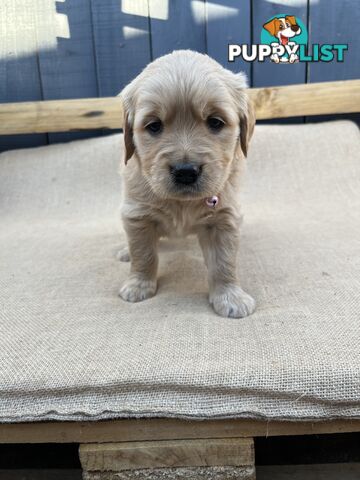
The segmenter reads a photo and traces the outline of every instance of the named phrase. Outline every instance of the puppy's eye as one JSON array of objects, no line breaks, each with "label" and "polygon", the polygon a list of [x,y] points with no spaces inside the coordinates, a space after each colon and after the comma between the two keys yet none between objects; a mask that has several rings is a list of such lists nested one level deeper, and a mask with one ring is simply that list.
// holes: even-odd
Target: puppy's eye
[{"label": "puppy's eye", "polygon": [[286,27],[290,27],[290,25],[287,21],[286,26]]},{"label": "puppy's eye", "polygon": [[216,117],[208,117],[207,122],[209,129],[215,132],[219,131],[220,130],[225,126],[224,122],[220,119]]},{"label": "puppy's eye", "polygon": [[158,134],[162,131],[163,127],[162,123],[160,120],[156,120],[156,121],[151,122],[148,124],[145,127],[148,132],[152,134]]},{"label": "puppy's eye", "polygon": [[279,30],[283,30],[284,28],[282,24],[279,25]]}]

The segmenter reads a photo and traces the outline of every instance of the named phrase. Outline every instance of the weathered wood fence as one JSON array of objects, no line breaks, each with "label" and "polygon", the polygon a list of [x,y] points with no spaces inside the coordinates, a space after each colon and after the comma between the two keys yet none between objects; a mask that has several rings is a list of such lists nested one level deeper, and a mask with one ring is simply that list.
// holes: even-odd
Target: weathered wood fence
[{"label": "weathered wood fence", "polygon": [[[37,0],[1,0],[0,5],[0,103],[113,96],[151,60],[174,49],[187,48],[208,53],[229,69],[246,71],[251,87],[257,87],[352,79],[359,77],[359,38],[360,10],[359,0],[231,0]],[[292,65],[237,61],[231,64],[227,62],[227,43],[259,43],[262,26],[271,16],[283,13],[294,15],[301,19],[309,29],[309,43],[348,43],[349,48],[344,62],[316,63],[300,63]],[[39,145],[103,133],[102,132],[59,133],[1,136],[0,150]]]}]

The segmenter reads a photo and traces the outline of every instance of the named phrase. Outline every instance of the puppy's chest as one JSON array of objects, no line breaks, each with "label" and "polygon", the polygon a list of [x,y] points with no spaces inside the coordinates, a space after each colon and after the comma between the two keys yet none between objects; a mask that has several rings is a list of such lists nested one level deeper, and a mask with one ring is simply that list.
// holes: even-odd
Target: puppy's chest
[{"label": "puppy's chest", "polygon": [[196,232],[200,226],[206,224],[208,217],[212,215],[211,212],[203,212],[189,206],[184,208],[175,209],[170,211],[165,211],[162,217],[160,224],[163,234],[170,237],[183,237]]}]

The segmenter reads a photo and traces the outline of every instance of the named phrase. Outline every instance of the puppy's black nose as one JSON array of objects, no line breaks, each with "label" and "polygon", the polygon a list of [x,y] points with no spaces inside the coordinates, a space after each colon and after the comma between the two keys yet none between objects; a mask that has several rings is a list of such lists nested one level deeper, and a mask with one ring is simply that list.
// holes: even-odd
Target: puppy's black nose
[{"label": "puppy's black nose", "polygon": [[192,164],[187,163],[185,164],[178,164],[172,167],[170,167],[170,171],[173,176],[174,180],[176,184],[180,184],[189,185],[195,183],[199,176],[200,172],[200,167]]},{"label": "puppy's black nose", "polygon": [[297,25],[292,25],[291,28],[292,31],[297,32],[299,30],[299,26]]}]

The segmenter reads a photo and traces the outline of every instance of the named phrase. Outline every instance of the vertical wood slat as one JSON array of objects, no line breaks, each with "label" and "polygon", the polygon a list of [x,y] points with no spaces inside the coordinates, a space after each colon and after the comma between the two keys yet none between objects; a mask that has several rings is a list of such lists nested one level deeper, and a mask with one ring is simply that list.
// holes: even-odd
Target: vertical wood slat
[{"label": "vertical wood slat", "polygon": [[[287,64],[276,64],[267,59],[264,63],[256,62],[253,63],[253,87],[278,86],[305,83],[306,77],[306,68],[305,63]],[[300,6],[289,5],[291,2],[284,2],[280,1],[275,3],[271,3],[265,0],[252,0],[253,10],[253,43],[260,43],[260,37],[263,24],[270,18],[275,15],[286,14],[294,15],[302,20],[306,26],[307,12],[307,8],[306,1],[293,3]]]},{"label": "vertical wood slat", "polygon": [[[26,8],[26,2],[22,0],[13,1],[4,0],[0,1],[0,103],[42,100],[41,84],[38,66],[37,51],[36,26],[33,8]],[[0,136],[0,151],[31,146],[45,145],[47,141],[47,134],[33,134],[29,135]]]},{"label": "vertical wood slat", "polygon": [[344,44],[349,44],[349,48],[344,57],[344,62],[325,62],[309,63],[309,82],[317,82],[355,79],[359,78],[360,68],[359,37],[360,11],[360,5],[358,1],[350,0],[344,0],[340,2],[337,0],[328,0],[325,2],[310,0],[310,15],[309,44],[331,44],[335,43]]},{"label": "vertical wood slat", "polygon": [[[276,64],[267,59],[264,63],[253,62],[253,76],[252,87],[282,86],[286,85],[306,83],[306,63],[284,64]],[[305,1],[289,5],[290,2],[286,2],[281,0],[275,3],[271,3],[266,0],[252,0],[253,16],[253,22],[252,26],[253,32],[253,44],[260,43],[261,32],[264,24],[270,18],[276,15],[288,14],[293,15],[301,19],[306,26],[307,20],[307,2]],[[276,123],[295,123],[304,122],[304,118],[288,118],[285,120],[277,120]],[[275,123],[271,121],[267,123]]]},{"label": "vertical wood slat", "polygon": [[151,38],[153,58],[156,58],[177,49],[190,49],[205,53],[206,51],[206,19],[205,0],[149,0],[149,9],[151,29]]},{"label": "vertical wood slat", "polygon": [[[253,69],[253,86],[280,85],[305,82],[306,64],[282,65],[254,63],[252,67],[246,62],[227,63],[227,43],[242,43],[259,42],[262,24],[273,15],[283,13],[294,14],[306,22],[307,12],[307,3],[310,3],[310,43],[349,43],[349,50],[345,55],[345,63],[330,62],[307,65],[309,81],[313,82],[352,78],[358,78],[358,43],[357,26],[360,19],[360,11],[355,0],[346,0],[342,2],[309,0],[291,5],[280,0],[276,3],[263,0],[244,0],[237,2],[230,0],[99,0],[56,1],[40,0],[33,2],[30,10],[26,0],[3,0],[0,4],[0,102],[26,101],[57,98],[73,98],[115,95],[151,60],[151,43],[155,57],[177,48],[190,48],[200,51],[206,51],[226,67],[236,71],[244,70],[248,73]],[[16,148],[46,144],[47,135],[32,135],[10,136],[0,138],[0,149]],[[51,141],[55,141],[94,134],[85,132],[73,134],[50,134]],[[68,21],[70,38],[64,38],[59,31],[58,20]],[[253,11],[252,34],[250,30],[251,7]],[[52,8],[52,15],[43,16]],[[99,82],[99,92],[97,88],[97,73]]]},{"label": "vertical wood slat", "polygon": [[[37,22],[43,41],[53,38],[54,48],[43,48],[39,43],[39,64],[43,89],[43,96],[45,100],[83,98],[98,97],[98,92],[93,41],[92,22],[90,4],[90,0],[81,0],[60,2],[50,2],[46,0],[37,0],[36,4]],[[94,136],[96,131],[91,132],[63,133],[49,134],[50,143],[66,141]]]},{"label": "vertical wood slat", "polygon": [[[357,79],[360,71],[359,36],[358,30],[360,21],[360,6],[358,0],[344,0],[340,2],[337,0],[328,0],[325,2],[320,2],[316,0],[309,0],[309,15],[310,19],[309,36],[309,44],[329,44],[333,43],[348,44],[349,47],[344,56],[344,62],[321,62],[308,64],[308,83],[316,82]],[[328,116],[326,117],[312,117],[307,119],[308,122],[321,121],[333,119],[334,117]],[[351,118],[356,121],[360,121],[360,114],[355,114]],[[349,114],[345,117],[349,118]]]},{"label": "vertical wood slat", "polygon": [[91,0],[95,50],[100,97],[117,95],[127,83],[135,77],[151,61],[150,50],[149,21],[147,16],[148,8],[147,0],[106,0]]},{"label": "vertical wood slat", "polygon": [[212,0],[206,0],[207,53],[225,67],[235,72],[242,71],[246,73],[250,85],[251,81],[251,64],[241,59],[233,63],[228,63],[228,44],[251,44],[251,0],[244,0],[240,2],[235,2],[232,0],[224,0],[221,2],[215,2]]}]

